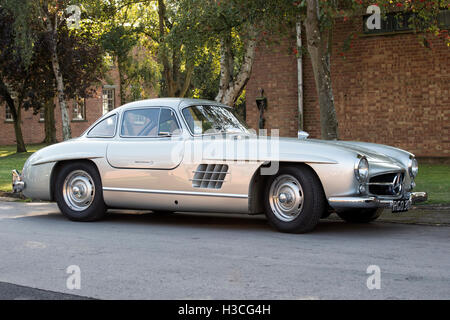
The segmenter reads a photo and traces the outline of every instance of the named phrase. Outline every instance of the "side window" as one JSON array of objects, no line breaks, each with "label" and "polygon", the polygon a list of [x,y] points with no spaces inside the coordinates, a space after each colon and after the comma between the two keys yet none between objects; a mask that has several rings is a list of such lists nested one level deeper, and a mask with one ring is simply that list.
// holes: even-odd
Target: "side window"
[{"label": "side window", "polygon": [[146,108],[142,109],[138,109],[125,111],[122,122],[121,131],[121,135],[127,137],[154,137],[158,136],[158,121],[160,113],[161,108]]},{"label": "side window", "polygon": [[115,114],[103,120],[96,125],[89,131],[88,136],[89,137],[112,137],[115,135],[115,131],[117,119],[117,115]]},{"label": "side window", "polygon": [[167,136],[176,135],[180,134],[180,128],[177,121],[176,116],[173,110],[165,108],[161,109],[159,124],[159,128],[158,135],[161,136]]}]

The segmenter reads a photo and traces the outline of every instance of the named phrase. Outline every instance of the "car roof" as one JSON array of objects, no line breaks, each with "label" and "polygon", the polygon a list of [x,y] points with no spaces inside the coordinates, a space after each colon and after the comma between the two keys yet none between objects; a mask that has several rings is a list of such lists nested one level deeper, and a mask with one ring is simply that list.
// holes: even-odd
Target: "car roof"
[{"label": "car roof", "polygon": [[163,107],[171,107],[175,109],[181,109],[187,106],[194,105],[201,105],[205,104],[209,105],[211,104],[226,107],[230,107],[223,104],[214,101],[202,99],[180,98],[157,98],[153,99],[149,99],[136,101],[128,103],[120,107],[113,110],[114,111],[122,111],[125,109],[144,107],[150,107],[154,106]]},{"label": "car roof", "polygon": [[231,108],[231,107],[215,101],[203,99],[183,98],[156,98],[150,99],[140,100],[128,103],[112,110],[108,112],[99,118],[90,126],[85,130],[81,136],[87,135],[88,132],[100,122],[105,119],[115,114],[117,114],[125,110],[136,108],[151,107],[170,107],[177,110],[181,111],[181,109],[187,106],[196,105],[213,105]]}]

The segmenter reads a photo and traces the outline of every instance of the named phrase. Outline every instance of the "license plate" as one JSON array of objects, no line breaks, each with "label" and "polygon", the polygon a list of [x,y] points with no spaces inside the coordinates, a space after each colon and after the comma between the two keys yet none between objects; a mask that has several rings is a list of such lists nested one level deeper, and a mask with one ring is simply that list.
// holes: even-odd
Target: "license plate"
[{"label": "license plate", "polygon": [[394,200],[393,203],[392,207],[392,211],[393,213],[398,212],[403,212],[408,211],[409,208],[410,210],[411,205],[411,201],[409,200]]}]

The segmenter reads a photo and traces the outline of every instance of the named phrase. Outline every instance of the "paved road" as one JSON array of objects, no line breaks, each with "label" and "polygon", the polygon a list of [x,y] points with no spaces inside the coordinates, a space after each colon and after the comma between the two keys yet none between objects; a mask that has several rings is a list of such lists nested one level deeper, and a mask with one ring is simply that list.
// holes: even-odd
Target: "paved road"
[{"label": "paved road", "polygon": [[[334,219],[321,222],[315,232],[302,235],[279,234],[270,229],[263,218],[247,216],[179,213],[167,216],[158,216],[150,212],[113,212],[105,221],[93,223],[77,223],[66,220],[54,204],[0,202],[0,293],[0,299],[47,298],[69,299],[75,297],[60,295],[66,294],[103,299],[304,299],[407,299],[411,298],[450,299],[450,227],[395,224],[380,222],[368,225],[350,225]],[[66,289],[66,267],[77,264],[81,270],[81,290]],[[369,290],[366,285],[367,277],[366,270],[369,265],[378,265],[381,270],[381,289]]]}]

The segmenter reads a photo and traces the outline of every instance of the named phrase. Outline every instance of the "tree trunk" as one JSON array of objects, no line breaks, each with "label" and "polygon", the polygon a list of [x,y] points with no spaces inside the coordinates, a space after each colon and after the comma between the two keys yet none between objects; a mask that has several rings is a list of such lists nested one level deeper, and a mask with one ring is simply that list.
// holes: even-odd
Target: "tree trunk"
[{"label": "tree trunk", "polygon": [[15,119],[13,116],[14,123],[14,127],[16,139],[16,152],[18,153],[27,152],[23,137],[22,131],[21,128],[21,111],[20,106],[17,110],[17,113]]},{"label": "tree trunk", "polygon": [[186,70],[183,78],[181,70],[180,54],[181,46],[169,48],[169,47],[165,40],[166,28],[166,6],[164,0],[158,0],[159,35],[159,54],[163,68],[164,87],[162,89],[163,96],[174,97],[185,97],[190,86],[194,69],[194,65],[186,61]]},{"label": "tree trunk", "polygon": [[120,101],[120,105],[122,105],[126,103],[126,94],[125,92],[126,88],[125,81],[124,69],[122,63],[119,58],[117,63],[118,67],[119,81],[120,86],[119,91]]},{"label": "tree trunk", "polygon": [[323,139],[330,140],[334,140],[338,139],[338,125],[334,103],[334,99],[332,90],[330,66],[331,42],[331,29],[326,29],[321,32],[320,28],[319,7],[318,0],[307,0],[307,16],[305,21],[305,25],[308,49],[312,64],[320,110],[321,135]]},{"label": "tree trunk", "polygon": [[163,77],[166,85],[162,89],[164,95],[170,97],[174,96],[175,92],[173,81],[173,71],[170,65],[168,56],[169,52],[167,45],[165,41],[165,22],[166,8],[164,0],[158,0],[158,7],[159,29],[159,38],[160,54],[161,60],[163,67]]},{"label": "tree trunk", "polygon": [[56,131],[54,114],[54,110],[55,106],[52,98],[45,106],[44,116],[45,136],[43,143],[47,144],[57,143],[56,135]]},{"label": "tree trunk", "polygon": [[0,82],[0,94],[3,98],[10,109],[12,115],[13,121],[16,140],[16,152],[20,153],[23,152],[27,152],[22,133],[21,126],[21,104],[19,100],[18,95],[12,88],[12,85],[3,79]]},{"label": "tree trunk", "polygon": [[46,22],[47,30],[50,35],[50,41],[51,60],[55,78],[57,86],[57,95],[60,108],[61,109],[62,125],[63,140],[71,139],[71,130],[68,110],[65,98],[64,87],[64,83],[60,68],[57,51],[57,27],[58,23],[57,19],[57,15],[55,13],[55,21],[53,26],[49,15],[46,16]]},{"label": "tree trunk", "polygon": [[9,105],[13,119],[15,135],[16,137],[16,152],[18,153],[27,152],[23,137],[22,131],[21,128],[21,103],[19,98],[13,93],[12,96],[13,105]]},{"label": "tree trunk", "polygon": [[243,91],[250,77],[255,55],[257,31],[252,25],[248,29],[248,38],[245,43],[245,53],[242,65],[237,75],[233,75],[234,67],[234,60],[232,52],[232,46],[231,35],[221,41],[220,80],[219,91],[215,99],[218,102],[228,105],[233,106]]},{"label": "tree trunk", "polygon": [[190,86],[194,69],[194,65],[192,64],[188,64],[186,68],[186,70],[183,84],[179,83],[178,88],[179,86],[179,97],[185,97]]},{"label": "tree trunk", "polygon": [[215,99],[216,101],[221,102],[224,98],[224,96],[229,86],[230,82],[232,82],[233,78],[234,60],[232,52],[232,43],[231,32],[225,37],[220,40],[220,55],[221,53],[220,62],[220,68],[219,91]]}]

